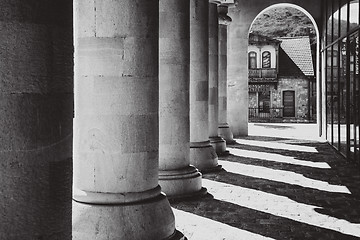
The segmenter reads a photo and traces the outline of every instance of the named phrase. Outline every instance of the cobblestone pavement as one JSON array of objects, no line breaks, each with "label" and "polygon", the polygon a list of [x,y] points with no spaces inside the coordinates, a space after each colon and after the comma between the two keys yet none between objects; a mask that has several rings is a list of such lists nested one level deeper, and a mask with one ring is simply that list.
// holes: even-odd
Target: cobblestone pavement
[{"label": "cobblestone pavement", "polygon": [[222,172],[203,174],[203,185],[208,189],[208,194],[200,199],[175,202],[171,203],[175,213],[177,229],[181,231],[191,240],[218,240],[263,239],[360,239],[360,167],[348,162],[324,141],[316,137],[316,125],[276,124],[255,124],[249,127],[249,136],[237,139],[237,144],[227,145],[231,155],[218,159],[223,168]]}]

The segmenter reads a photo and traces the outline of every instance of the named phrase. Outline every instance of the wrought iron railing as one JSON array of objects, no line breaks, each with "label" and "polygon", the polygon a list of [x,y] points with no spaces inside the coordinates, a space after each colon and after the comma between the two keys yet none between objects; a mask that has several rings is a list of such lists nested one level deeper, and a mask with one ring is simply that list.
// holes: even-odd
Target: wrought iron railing
[{"label": "wrought iron railing", "polygon": [[283,118],[283,107],[278,107],[280,108],[249,108],[249,119],[266,119],[279,118]]},{"label": "wrought iron railing", "polygon": [[277,76],[277,72],[275,68],[271,68],[267,69],[265,68],[261,68],[263,69],[249,69],[249,77],[252,78],[276,78]]}]

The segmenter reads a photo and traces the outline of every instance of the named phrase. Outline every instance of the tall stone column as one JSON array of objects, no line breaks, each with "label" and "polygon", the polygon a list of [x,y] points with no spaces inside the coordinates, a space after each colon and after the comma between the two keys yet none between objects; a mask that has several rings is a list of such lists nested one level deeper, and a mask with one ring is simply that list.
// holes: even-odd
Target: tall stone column
[{"label": "tall stone column", "polygon": [[[233,20],[231,24],[231,31],[228,32],[229,36],[228,41],[227,68],[228,82],[228,102],[227,106],[228,112],[227,119],[234,137],[247,136],[248,134],[248,100],[249,96],[248,91],[248,58],[246,57],[248,53],[248,35],[250,26],[257,14],[257,12],[251,11],[255,8],[250,8],[246,5],[250,1],[236,1],[237,5],[229,8],[229,13]],[[244,9],[249,9],[248,14],[243,14]]]},{"label": "tall stone column", "polygon": [[158,185],[158,150],[159,146],[158,123],[158,102],[159,98],[158,81],[158,28],[159,6],[157,0],[89,1],[75,0],[75,107],[74,130],[74,170],[73,239],[180,239],[182,235],[175,231],[174,216],[168,201]]},{"label": "tall stone column", "polygon": [[191,0],[190,3],[190,162],[200,170],[204,172],[221,168],[218,164],[218,157],[214,148],[210,145],[209,134],[209,117],[208,113],[209,93],[209,37],[208,30],[209,4],[208,0]]},{"label": "tall stone column", "polygon": [[228,6],[224,5],[218,5],[219,21],[219,130],[219,136],[226,140],[226,143],[234,143],[233,135],[227,122],[227,29],[232,20],[227,14],[228,12]]},{"label": "tall stone column", "polygon": [[71,240],[72,148],[73,85],[73,49],[72,26],[72,1],[64,1],[56,0],[49,4],[43,1],[28,0],[30,1],[1,1],[0,6],[1,23],[0,80],[0,182],[0,239],[8,240],[19,239],[58,239]]},{"label": "tall stone column", "polygon": [[160,139],[159,152],[159,182],[163,190],[168,197],[174,198],[191,196],[206,193],[201,184],[201,174],[194,166],[190,165],[189,95],[190,38],[189,21],[190,21],[189,10],[190,12],[189,0],[159,0],[160,8],[159,29],[160,33],[159,52],[160,57],[159,76],[160,83],[159,87],[160,91],[159,112],[159,135]]},{"label": "tall stone column", "polygon": [[209,132],[210,142],[213,147],[218,155],[223,155],[226,151],[226,144],[225,140],[218,135],[218,130],[219,122],[218,115],[219,117],[218,96],[218,12],[217,8],[218,2],[210,0],[209,5],[209,20],[208,24],[209,34]]}]

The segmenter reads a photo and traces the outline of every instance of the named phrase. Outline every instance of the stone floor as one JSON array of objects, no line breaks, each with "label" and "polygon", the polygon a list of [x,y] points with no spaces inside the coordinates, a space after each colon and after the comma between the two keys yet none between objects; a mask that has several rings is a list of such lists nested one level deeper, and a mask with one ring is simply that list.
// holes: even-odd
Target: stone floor
[{"label": "stone floor", "polygon": [[228,146],[229,156],[220,158],[219,163],[224,167],[220,173],[203,174],[203,184],[209,192],[204,198],[171,203],[175,213],[177,229],[183,232],[189,240],[216,240],[267,239],[360,239],[360,167],[353,164],[348,163],[329,146],[323,139],[319,139],[316,135],[317,129],[315,124],[273,124],[260,123],[249,125],[249,136],[238,139],[236,144]]}]

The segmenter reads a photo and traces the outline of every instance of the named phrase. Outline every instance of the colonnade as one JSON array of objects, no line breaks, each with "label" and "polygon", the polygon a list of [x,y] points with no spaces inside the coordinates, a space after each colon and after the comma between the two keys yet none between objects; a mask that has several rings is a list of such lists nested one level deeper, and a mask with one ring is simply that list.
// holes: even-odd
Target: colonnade
[{"label": "colonnade", "polygon": [[[14,11],[5,22],[10,25],[4,38],[27,39],[18,43],[21,48],[14,58],[12,46],[6,46],[2,61],[15,68],[1,84],[4,105],[0,110],[7,122],[1,125],[2,142],[0,154],[4,160],[0,169],[0,184],[1,200],[0,210],[5,213],[0,226],[0,239],[186,239],[183,235],[175,229],[175,220],[167,197],[180,198],[206,194],[201,182],[201,172],[221,169],[216,160],[226,151],[226,141],[232,141],[231,132],[219,130],[226,127],[226,99],[226,35],[221,25],[219,31],[219,8],[222,18],[226,12],[227,5],[218,6],[220,2],[204,0],[170,0],[74,1],[54,0],[54,4],[38,3],[34,0],[20,6],[2,6],[2,11]],[[71,33],[73,6],[74,10],[74,39]],[[38,11],[45,11],[44,18],[37,15]]]}]

